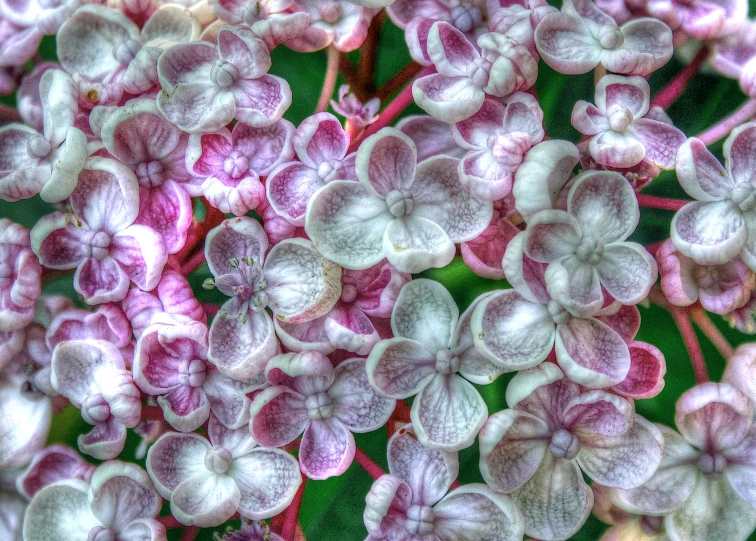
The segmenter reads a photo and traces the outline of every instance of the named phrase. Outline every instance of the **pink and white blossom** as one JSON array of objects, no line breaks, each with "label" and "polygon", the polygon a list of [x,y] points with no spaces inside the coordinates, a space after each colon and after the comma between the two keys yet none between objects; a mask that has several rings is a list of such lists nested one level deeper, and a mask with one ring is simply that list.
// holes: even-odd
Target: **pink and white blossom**
[{"label": "pink and white blossom", "polygon": [[[36,301],[41,292],[41,267],[37,258],[32,252],[29,231],[20,225],[3,218],[0,222],[0,331],[7,333],[23,328],[31,322],[34,317]],[[0,359],[0,368],[4,363]]]}]

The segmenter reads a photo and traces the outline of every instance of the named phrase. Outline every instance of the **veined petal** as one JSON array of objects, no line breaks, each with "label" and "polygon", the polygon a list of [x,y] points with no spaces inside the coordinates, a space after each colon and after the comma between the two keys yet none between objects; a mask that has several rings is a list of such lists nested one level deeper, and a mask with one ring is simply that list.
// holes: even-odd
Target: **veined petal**
[{"label": "veined petal", "polygon": [[235,481],[229,474],[217,474],[206,470],[205,474],[190,478],[178,485],[171,496],[171,512],[181,524],[198,526],[204,528],[217,526],[227,521],[238,509],[241,498],[241,492]]},{"label": "veined petal", "polygon": [[24,516],[23,537],[29,541],[85,541],[90,530],[100,524],[91,512],[87,496],[89,485],[83,481],[78,480],[65,480],[46,487],[39,491],[28,507]]},{"label": "veined petal", "polygon": [[250,378],[263,372],[266,362],[277,352],[278,347],[272,321],[266,312],[248,311],[243,322],[237,317],[216,317],[210,326],[208,359],[216,365],[220,371],[229,377],[242,380]]},{"label": "veined petal", "polygon": [[233,462],[228,474],[233,477],[241,493],[241,498],[239,504],[239,512],[242,516],[254,520],[259,520],[271,517],[283,511],[292,501],[302,481],[297,462],[290,454],[278,449],[268,449],[258,448],[247,454],[237,458]]},{"label": "veined petal", "polygon": [[303,432],[310,423],[304,396],[283,386],[274,386],[264,390],[255,397],[250,408],[250,429],[253,436],[261,445],[268,447],[278,447],[288,444]]},{"label": "veined petal", "polygon": [[299,459],[302,472],[310,478],[321,480],[340,475],[345,472],[352,462],[356,449],[353,435],[343,423],[334,417],[312,421],[305,430],[300,444]]},{"label": "veined petal", "polygon": [[233,88],[232,95],[235,102],[235,116],[242,122],[254,127],[263,127],[268,126],[278,121],[291,104],[292,96],[290,87],[287,81],[279,77],[267,74],[257,79],[244,79],[236,83]]},{"label": "veined petal", "polygon": [[561,73],[572,75],[586,73],[598,65],[601,57],[602,49],[584,22],[579,18],[567,13],[560,13],[549,14],[539,23],[534,35],[536,47],[543,60],[551,67]]},{"label": "veined petal", "polygon": [[426,279],[418,279],[405,284],[401,290],[392,313],[391,324],[395,336],[413,340],[422,344],[431,352],[448,348],[459,317],[459,310],[451,295],[445,287],[438,282]]},{"label": "veined petal", "polygon": [[679,181],[684,190],[692,197],[700,201],[720,201],[729,196],[736,183],[733,179],[711,153],[703,142],[695,138],[691,138],[682,144],[677,153],[675,167],[676,173]]},{"label": "veined petal", "polygon": [[453,260],[455,253],[455,245],[443,228],[433,221],[419,216],[412,215],[390,221],[387,225],[383,239],[383,253],[390,263],[401,272],[418,273],[431,268],[440,268],[445,266]]},{"label": "veined petal", "polygon": [[441,541],[476,541],[484,539],[492,541],[518,541],[522,539],[524,526],[522,517],[517,507],[509,497],[496,493],[485,485],[476,483],[455,489],[436,505],[433,509],[435,516],[434,531]]},{"label": "veined petal", "polygon": [[393,190],[409,190],[415,179],[415,169],[417,161],[417,152],[414,142],[405,134],[394,128],[384,128],[361,143],[356,158],[355,169],[359,180],[367,190],[373,192],[376,196],[384,198]]},{"label": "veined petal", "polygon": [[696,201],[687,204],[675,214],[671,224],[671,239],[675,246],[685,255],[693,259],[700,264],[723,264],[733,259],[742,249],[746,240],[747,232],[743,216],[739,208],[733,203],[729,201],[700,202]]},{"label": "veined petal", "polygon": [[627,305],[634,305],[646,298],[651,288],[656,282],[658,275],[656,261],[643,246],[633,243],[622,242],[612,244],[606,247],[604,255],[597,268],[601,283],[616,300]]},{"label": "veined petal", "polygon": [[437,73],[416,80],[413,84],[413,97],[416,103],[425,111],[438,120],[451,124],[467,119],[479,110],[485,99],[485,92],[473,83],[469,78],[461,76],[448,76]]},{"label": "veined petal", "polygon": [[370,385],[366,369],[366,360],[355,358],[341,362],[335,369],[335,381],[327,391],[334,404],[334,416],[346,426],[351,432],[360,433],[376,430],[387,422],[396,405],[395,400],[386,398],[378,394]]},{"label": "veined petal", "polygon": [[432,378],[437,372],[435,366],[436,361],[435,354],[416,341],[399,337],[380,341],[376,344],[367,359],[366,368],[371,385],[385,396],[397,399],[403,399],[417,394]]}]

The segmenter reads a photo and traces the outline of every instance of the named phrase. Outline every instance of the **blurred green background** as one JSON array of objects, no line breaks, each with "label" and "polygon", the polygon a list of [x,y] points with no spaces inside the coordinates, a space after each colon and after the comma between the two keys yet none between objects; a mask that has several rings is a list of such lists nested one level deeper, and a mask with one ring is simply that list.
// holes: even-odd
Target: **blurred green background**
[{"label": "blurred green background", "polygon": [[[308,481],[300,516],[308,541],[361,541],[367,536],[362,521],[365,496],[371,485],[371,478],[355,463],[344,475],[325,481]],[[667,312],[655,306],[641,309],[643,324],[637,338],[655,345],[664,353],[667,363],[666,387],[656,398],[636,402],[637,412],[652,421],[674,426],[674,404],[682,393],[694,385],[695,381],[681,337]],[[736,109],[745,99],[736,82],[704,71],[695,77],[684,93],[667,111],[677,127],[689,136],[697,135]],[[556,73],[541,62],[536,88],[544,115],[547,135],[578,142],[580,136],[570,125],[570,115],[575,101],[582,99],[593,102],[593,73],[569,77]],[[293,102],[285,117],[296,125],[315,111],[326,66],[325,52],[301,54],[279,46],[273,53],[273,72],[289,81],[293,94]],[[450,290],[462,312],[480,293],[508,286],[505,282],[484,279],[474,275],[459,258],[446,268],[427,271],[422,276],[438,280]],[[378,49],[375,82],[380,87],[410,62],[402,31],[385,19]],[[641,225],[631,239],[647,245],[667,238],[672,212],[642,209]],[[54,421],[49,443],[62,442],[75,448],[77,435],[89,430],[76,409],[69,406]],[[30,228],[40,216],[54,208],[36,198],[12,204],[0,201],[0,217],[7,217]],[[386,431],[356,435],[357,444],[386,470]],[[482,482],[478,468],[478,451],[475,445],[460,452],[460,483]],[[492,413],[505,408],[504,391],[511,377],[505,375],[489,386],[478,386]],[[643,193],[686,199],[673,172],[662,174]],[[715,381],[721,377],[725,362],[703,335],[699,335],[711,378]],[[189,278],[201,301],[223,303],[224,297],[216,291],[206,291],[199,286],[210,274],[204,265]],[[650,77],[652,95],[673,78],[684,64],[673,58],[667,65]],[[77,301],[70,275],[45,283],[45,293],[66,295]],[[592,517],[573,539],[585,541],[598,539],[607,526]],[[734,346],[751,338],[731,329],[716,315],[714,321]],[[42,43],[41,54],[44,59],[55,59],[55,38],[47,36]],[[121,460],[133,461],[138,438],[131,433]],[[214,532],[223,532],[224,527],[200,531],[197,540],[212,540]],[[413,104],[402,116],[422,113]],[[181,528],[170,532],[170,540],[179,539]],[[721,142],[710,147],[721,158]],[[9,105],[16,105],[13,96],[0,100]],[[351,62],[359,61],[359,53],[349,54]]]}]

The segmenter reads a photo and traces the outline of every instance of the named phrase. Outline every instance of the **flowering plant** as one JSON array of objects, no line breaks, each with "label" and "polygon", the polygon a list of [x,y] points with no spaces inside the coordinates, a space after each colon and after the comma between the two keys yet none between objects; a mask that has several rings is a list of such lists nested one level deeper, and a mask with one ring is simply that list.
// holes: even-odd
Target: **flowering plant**
[{"label": "flowering plant", "polygon": [[0,322],[0,539],[11,541],[383,541],[756,540],[756,262],[756,43],[745,0],[141,0],[0,0]]}]

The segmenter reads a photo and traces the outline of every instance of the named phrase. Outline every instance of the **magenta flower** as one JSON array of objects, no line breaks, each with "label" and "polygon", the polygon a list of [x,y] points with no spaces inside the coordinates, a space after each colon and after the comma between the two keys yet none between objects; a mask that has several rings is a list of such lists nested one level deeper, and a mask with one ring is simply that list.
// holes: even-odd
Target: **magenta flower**
[{"label": "magenta flower", "polygon": [[[35,304],[41,292],[41,267],[37,258],[32,252],[29,231],[23,227],[2,217],[0,221],[0,332],[8,333],[24,327],[30,323],[34,317],[35,309]],[[4,363],[0,359],[0,368]]]},{"label": "magenta flower", "polygon": [[491,279],[503,279],[505,275],[502,265],[502,261],[508,244],[520,231],[508,218],[507,210],[510,210],[509,206],[512,202],[510,197],[509,204],[503,200],[494,202],[494,213],[491,223],[477,238],[461,244],[460,251],[464,262],[476,275]]},{"label": "magenta flower", "polygon": [[475,239],[489,223],[492,215],[492,204],[473,197],[460,187],[456,160],[442,155],[417,163],[415,146],[407,136],[393,128],[385,128],[361,143],[357,154],[356,171],[359,182],[345,181],[332,181],[315,193],[307,207],[305,230],[323,256],[349,269],[363,269],[373,266],[385,258],[401,272],[417,273],[432,267],[443,267],[454,258],[454,243]]},{"label": "magenta flower", "polygon": [[650,0],[644,3],[648,13],[668,24],[673,31],[680,31],[689,37],[696,40],[704,40],[720,38],[726,38],[741,28],[748,21],[748,2],[741,0],[696,0],[692,2],[687,2],[676,0]]},{"label": "magenta flower", "polygon": [[366,127],[376,121],[378,117],[377,113],[380,106],[380,100],[377,98],[372,98],[363,104],[350,90],[348,85],[340,85],[338,95],[338,102],[331,100],[330,105],[336,113],[346,118],[347,123],[351,124],[358,131]]},{"label": "magenta flower", "polygon": [[72,307],[53,314],[45,335],[45,343],[49,352],[53,351],[58,344],[73,340],[82,340],[88,338],[110,342],[119,349],[128,348],[131,344],[132,329],[129,321],[119,305],[111,303],[107,303],[98,306],[97,310],[93,312]]},{"label": "magenta flower", "polygon": [[567,74],[585,74],[600,64],[609,71],[634,75],[648,75],[668,62],[673,53],[672,33],[667,25],[658,20],[650,18],[633,19],[620,27],[613,18],[601,10],[590,0],[568,0],[563,3],[561,12],[546,16],[539,24],[535,32],[535,42],[542,59],[555,70]]},{"label": "magenta flower", "polygon": [[141,393],[135,384],[120,352],[112,343],[88,339],[67,341],[58,345],[53,352],[51,382],[55,391],[64,396],[81,411],[83,419],[94,428],[88,434],[79,436],[78,443],[80,451],[101,460],[116,458],[123,449],[126,438],[126,429],[137,425],[141,415]]},{"label": "magenta flower", "polygon": [[132,171],[114,160],[93,157],[89,161],[87,167],[80,175],[77,187],[69,197],[73,213],[55,212],[40,219],[31,232],[32,248],[44,266],[56,269],[75,269],[74,286],[89,304],[120,301],[124,298],[131,281],[142,290],[151,290],[157,285],[167,258],[162,239],[154,230],[146,226],[135,224],[139,208],[139,195],[137,179]]},{"label": "magenta flower", "polygon": [[334,369],[329,359],[322,354],[311,351],[297,354],[291,353],[276,356],[268,362],[265,373],[271,386],[259,393],[252,402],[250,429],[255,440],[267,447],[282,447],[303,434],[299,449],[299,464],[303,473],[313,479],[325,479],[343,474],[352,463],[356,447],[352,433],[375,431],[387,422],[396,405],[394,400],[382,397],[371,388],[365,368],[365,360],[356,358],[344,361]]},{"label": "magenta flower", "polygon": [[164,541],[166,537],[165,527],[155,519],[160,511],[162,501],[146,472],[136,465],[117,461],[108,461],[99,466],[91,477],[91,483],[78,479],[62,480],[45,487],[36,493],[29,506],[24,520],[23,533],[25,541],[81,541],[107,539],[122,541],[137,539],[148,541]]},{"label": "magenta flower", "polygon": [[181,524],[212,527],[222,524],[238,511],[242,517],[257,520],[271,517],[283,511],[291,502],[302,480],[296,459],[280,449],[258,447],[246,428],[234,431],[227,429],[212,416],[208,428],[208,439],[195,433],[182,434],[171,432],[164,434],[149,450],[147,457],[147,469],[159,493],[170,502],[172,514]]},{"label": "magenta flower", "polygon": [[529,220],[523,243],[524,252],[532,259],[541,263],[548,263],[545,279],[550,297],[559,302],[575,316],[591,316],[604,305],[603,287],[615,300],[630,306],[645,299],[658,274],[656,262],[643,246],[625,240],[636,228],[639,218],[639,209],[634,191],[624,177],[614,172],[589,171],[578,175],[574,180],[567,199],[567,210],[543,210]]},{"label": "magenta flower", "polygon": [[202,323],[192,321],[173,325],[159,325],[146,329],[137,343],[133,366],[134,381],[145,394],[156,396],[166,421],[175,429],[181,432],[193,432],[205,423],[212,412],[220,422],[231,429],[237,429],[248,422],[250,401],[246,395],[262,386],[262,377],[245,382],[235,381],[220,374],[207,359],[207,327]]},{"label": "magenta flower", "polygon": [[191,133],[205,133],[218,130],[231,122],[234,118],[253,127],[269,126],[279,120],[291,103],[291,91],[285,79],[266,74],[272,64],[267,45],[248,26],[224,27],[218,31],[217,46],[203,41],[172,46],[161,54],[158,64],[158,73],[162,89],[157,98],[158,107],[165,117],[184,131]]},{"label": "magenta flower", "polygon": [[[628,376],[631,366],[631,356],[625,339],[610,326],[594,317],[575,317],[557,300],[550,297],[545,282],[545,265],[535,262],[523,253],[524,232],[510,241],[504,259],[504,268],[507,279],[515,289],[497,291],[482,299],[471,318],[471,327],[476,347],[481,355],[504,371],[510,372],[535,367],[544,361],[555,347],[556,359],[567,377],[585,387],[599,389],[621,384]],[[601,314],[597,309],[592,315]]]},{"label": "magenta flower", "polygon": [[131,323],[135,337],[138,339],[147,328],[156,323],[181,322],[191,320],[206,323],[207,317],[201,305],[195,297],[190,285],[184,277],[177,272],[165,270],[156,288],[148,293],[137,288],[131,288],[122,303],[123,310]]},{"label": "magenta flower", "polygon": [[492,415],[480,433],[480,468],[484,479],[495,490],[511,495],[523,514],[526,534],[535,538],[552,540],[567,539],[579,529],[587,518],[593,504],[593,495],[582,474],[603,485],[624,488],[636,488],[651,478],[662,460],[663,437],[655,426],[636,414],[631,402],[603,391],[581,391],[580,386],[566,378],[557,365],[545,363],[541,366],[521,372],[513,378],[507,388],[506,397],[510,409]]},{"label": "magenta flower", "polygon": [[752,473],[754,468],[753,443],[756,432],[752,425],[753,407],[746,396],[727,383],[706,382],[687,391],[677,402],[675,421],[681,435],[670,429],[664,429],[664,454],[659,469],[649,481],[634,490],[619,490],[614,501],[618,506],[631,512],[655,515],[666,515],[665,524],[669,537],[675,539],[721,539],[745,540],[756,526],[756,514]]},{"label": "magenta flower", "polygon": [[458,145],[468,151],[459,164],[459,172],[462,185],[475,196],[484,200],[496,201],[504,198],[511,192],[515,174],[529,150],[543,139],[543,114],[536,99],[532,95],[520,92],[508,96],[503,102],[491,99],[485,101],[478,112],[466,120],[456,123],[452,128],[452,134]]},{"label": "magenta flower", "polygon": [[666,123],[647,117],[650,101],[650,87],[645,79],[637,76],[625,77],[614,75],[603,76],[596,87],[595,105],[581,100],[575,104],[572,114],[572,124],[583,135],[590,136],[589,151],[592,158],[600,165],[617,168],[631,168],[644,161],[663,169],[673,169],[678,149],[685,141],[685,136],[681,131]]},{"label": "magenta flower", "polygon": [[350,144],[350,137],[343,129],[336,117],[328,113],[319,113],[305,119],[293,134],[293,146],[299,160],[283,163],[270,172],[266,181],[267,198],[272,208],[280,215],[296,226],[303,226],[305,222],[305,212],[309,201],[317,190],[333,180],[356,180],[354,152],[347,157],[347,151]]},{"label": "magenta flower", "polygon": [[742,307],[749,301],[752,290],[756,289],[756,275],[739,257],[720,265],[699,265],[692,259],[679,252],[673,245],[671,240],[667,240],[657,251],[656,256],[659,266],[662,290],[669,301],[678,306],[689,306],[699,301],[704,309],[711,312],[724,315]]},{"label": "magenta flower", "polygon": [[517,507],[509,497],[495,492],[483,484],[470,484],[447,492],[457,477],[459,466],[457,453],[426,449],[419,443],[411,424],[400,429],[389,441],[388,450],[389,473],[376,480],[366,498],[366,506],[363,519],[369,535],[366,541],[386,541],[390,540],[419,541],[430,539],[495,539],[499,541],[521,540],[523,535],[523,519]]},{"label": "magenta flower", "polygon": [[309,241],[302,239],[287,239],[273,247],[267,256],[268,240],[259,223],[249,218],[242,217],[225,221],[207,235],[205,248],[206,260],[215,279],[212,284],[231,298],[224,303],[221,313],[213,320],[210,330],[208,358],[227,376],[244,381],[263,372],[266,362],[279,351],[272,319],[265,310],[269,307],[278,321],[297,323],[311,321],[329,312],[341,294],[341,268],[320,256]]},{"label": "magenta flower", "polygon": [[295,6],[309,16],[309,25],[302,34],[290,40],[285,44],[295,50],[306,52],[322,49],[332,44],[337,50],[344,52],[353,51],[362,45],[368,33],[368,29],[373,18],[377,11],[363,5],[363,2],[354,2],[346,0],[337,0],[326,2],[315,0],[295,0]]},{"label": "magenta flower", "polygon": [[292,137],[295,127],[289,122],[283,119],[267,127],[258,128],[237,122],[231,132],[226,128],[221,128],[215,133],[190,135],[186,158],[186,162],[190,172],[198,178],[201,183],[201,190],[210,204],[224,212],[241,216],[256,208],[265,197],[265,188],[260,181],[260,177],[268,175],[280,164],[289,160],[293,157]]},{"label": "magenta flower", "polygon": [[101,129],[101,137],[107,151],[121,163],[133,170],[139,184],[139,215],[134,223],[150,227],[160,235],[168,254],[176,253],[184,246],[188,229],[192,221],[192,206],[190,196],[200,195],[201,191],[187,170],[185,164],[188,136],[165,120],[160,114],[153,100],[136,100],[108,115]]},{"label": "magenta flower", "polygon": [[455,451],[469,447],[486,420],[488,413],[487,405],[471,382],[481,385],[492,383],[503,371],[476,351],[470,325],[471,315],[479,303],[484,301],[487,295],[478,298],[462,316],[448,291],[439,283],[425,279],[417,279],[410,282],[403,287],[392,312],[391,323],[394,338],[381,341],[372,349],[367,362],[367,370],[371,385],[383,395],[396,399],[405,399],[415,395],[410,415],[419,439],[427,448]]},{"label": "magenta flower", "polygon": [[447,22],[435,22],[428,35],[428,53],[438,72],[418,79],[413,84],[413,97],[418,105],[436,119],[449,123],[459,122],[468,118],[480,110],[487,95],[502,97],[531,87],[535,82],[537,75],[537,62],[526,48],[504,34],[490,33],[482,35],[477,41],[480,52],[467,39],[464,34]]},{"label": "magenta flower", "polygon": [[400,273],[387,261],[361,271],[342,270],[341,281],[341,296],[332,309],[325,315],[312,321],[296,324],[275,320],[276,332],[284,347],[292,351],[318,351],[325,354],[329,354],[338,349],[362,355],[368,355],[376,343],[383,337],[379,330],[385,327],[402,286],[410,280],[411,276],[405,273]]},{"label": "magenta flower", "polygon": [[676,165],[677,178],[684,190],[696,200],[686,205],[676,213],[672,221],[670,236],[676,248],[682,253],[702,265],[720,265],[731,261],[739,255],[748,268],[756,269],[756,233],[753,229],[755,215],[756,198],[750,151],[756,137],[756,124],[749,123],[735,128],[725,142],[724,150],[725,162],[724,168],[699,139],[691,138],[679,149]]}]

